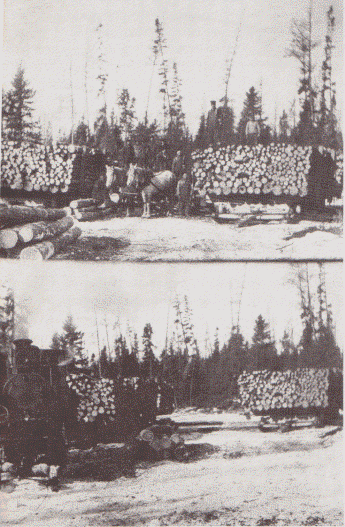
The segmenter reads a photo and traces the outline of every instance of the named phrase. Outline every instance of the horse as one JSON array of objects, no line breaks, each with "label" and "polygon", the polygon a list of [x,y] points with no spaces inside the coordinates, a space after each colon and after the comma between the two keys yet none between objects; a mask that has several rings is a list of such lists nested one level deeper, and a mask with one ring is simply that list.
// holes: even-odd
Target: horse
[{"label": "horse", "polygon": [[173,172],[167,170],[163,171],[155,174],[148,185],[144,187],[141,193],[143,201],[144,208],[142,217],[150,218],[151,212],[151,204],[152,198],[160,194],[164,196],[168,199],[168,207],[171,214],[172,209],[174,196],[176,191],[176,178]]},{"label": "horse", "polygon": [[128,174],[127,186],[123,190],[123,194],[133,194],[133,192],[141,193],[144,207],[142,217],[149,218],[151,215],[151,202],[154,197],[160,195],[168,199],[169,209],[171,211],[176,188],[176,178],[172,171],[166,170],[156,173],[155,173],[150,169],[140,167],[136,165],[131,165]]}]

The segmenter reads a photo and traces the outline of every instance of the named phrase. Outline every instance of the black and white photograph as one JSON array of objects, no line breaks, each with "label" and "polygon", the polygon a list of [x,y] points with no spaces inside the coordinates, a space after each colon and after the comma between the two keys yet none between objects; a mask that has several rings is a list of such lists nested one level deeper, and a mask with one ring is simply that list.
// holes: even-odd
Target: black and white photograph
[{"label": "black and white photograph", "polygon": [[3,266],[0,310],[2,361],[8,360],[7,376],[2,377],[1,420],[2,446],[6,460],[2,466],[2,490],[7,492],[7,511],[2,525],[43,526],[188,525],[343,525],[342,398],[343,311],[338,292],[342,286],[341,265],[336,263],[286,264],[245,263],[206,264],[117,264],[118,274],[112,274],[113,264],[93,265],[91,277],[88,264],[73,264],[55,263],[23,271],[23,262]]},{"label": "black and white photograph", "polygon": [[3,0],[3,16],[0,202],[0,524],[8,527],[215,526],[344,526],[343,399],[344,308],[343,301],[343,2],[339,0]]},{"label": "black and white photograph", "polygon": [[2,110],[0,248],[2,257],[29,259],[140,261],[281,260],[342,259],[342,184],[343,176],[342,119],[343,33],[341,0],[274,0],[268,4],[265,0],[170,1],[78,0],[12,0],[4,3],[4,44]]}]

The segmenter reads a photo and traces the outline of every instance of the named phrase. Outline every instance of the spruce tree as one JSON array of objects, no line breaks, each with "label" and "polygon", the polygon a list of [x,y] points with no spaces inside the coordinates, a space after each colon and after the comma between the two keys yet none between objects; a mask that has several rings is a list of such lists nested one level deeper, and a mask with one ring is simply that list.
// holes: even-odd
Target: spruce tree
[{"label": "spruce tree", "polygon": [[20,144],[24,141],[32,141],[39,140],[39,135],[37,132],[37,124],[33,120],[33,99],[35,95],[35,91],[30,88],[29,84],[25,78],[25,72],[21,65],[16,73],[12,83],[12,87],[7,93],[3,94],[3,102],[2,106],[3,114],[3,129],[5,137]]},{"label": "spruce tree", "polygon": [[252,86],[247,93],[243,104],[243,108],[241,114],[240,120],[237,127],[237,133],[240,141],[243,142],[245,141],[245,130],[248,120],[252,120],[257,117],[261,117],[262,113],[262,109],[261,98],[257,91]]}]

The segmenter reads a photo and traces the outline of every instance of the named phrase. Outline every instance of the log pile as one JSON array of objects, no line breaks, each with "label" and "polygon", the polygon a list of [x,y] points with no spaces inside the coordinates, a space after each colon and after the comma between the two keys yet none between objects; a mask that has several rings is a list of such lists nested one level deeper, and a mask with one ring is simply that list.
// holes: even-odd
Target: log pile
[{"label": "log pile", "polygon": [[296,409],[304,409],[327,408],[329,404],[329,389],[330,371],[325,369],[301,368],[294,371],[289,370],[285,371],[269,371],[265,370],[250,372],[252,373],[244,372],[238,379],[238,383],[240,396],[243,407],[250,410],[254,413],[260,414],[269,413],[278,410],[282,411]]},{"label": "log pile", "polygon": [[147,457],[151,458],[158,456],[165,458],[174,456],[174,453],[177,448],[181,448],[184,444],[184,440],[177,432],[175,427],[168,424],[155,424],[141,431],[137,439],[143,450]]},{"label": "log pile", "polygon": [[[211,146],[203,151],[199,150],[192,153],[193,163],[192,173],[196,181],[195,187],[201,196],[207,196],[212,198],[227,199],[231,196],[268,196],[305,197],[308,193],[308,180],[313,175],[312,158],[312,146],[299,146],[287,144],[276,144],[272,143],[267,146],[259,145],[254,146],[242,145],[231,145],[215,149]],[[337,161],[341,170],[342,160],[342,155],[337,154]]]},{"label": "log pile", "polygon": [[95,421],[97,417],[112,421],[116,413],[116,405],[114,389],[114,382],[109,379],[94,379],[82,374],[71,374],[67,376],[67,383],[70,389],[73,390],[79,399],[79,403],[77,411],[77,417],[79,421],[90,422]]},{"label": "log pile", "polygon": [[91,198],[86,199],[74,200],[70,203],[71,214],[79,221],[92,221],[104,218],[108,216],[113,213],[113,208],[111,207],[100,208],[96,201]]},{"label": "log pile", "polygon": [[94,182],[99,178],[101,171],[105,171],[105,161],[103,155],[93,150],[87,151],[81,147],[77,147],[73,145],[57,145],[51,146],[23,143],[19,146],[11,141],[3,141],[1,145],[1,179],[3,188],[12,190],[49,192],[53,194],[70,192],[76,195],[84,196],[90,195]]},{"label": "log pile", "polygon": [[67,209],[46,209],[42,207],[18,206],[13,206],[7,205],[0,208],[0,249],[7,251],[7,255],[14,257],[19,256],[20,259],[34,259],[44,260],[49,258],[71,243],[74,243],[81,234],[81,229],[74,225],[75,221],[72,217],[67,215]]}]

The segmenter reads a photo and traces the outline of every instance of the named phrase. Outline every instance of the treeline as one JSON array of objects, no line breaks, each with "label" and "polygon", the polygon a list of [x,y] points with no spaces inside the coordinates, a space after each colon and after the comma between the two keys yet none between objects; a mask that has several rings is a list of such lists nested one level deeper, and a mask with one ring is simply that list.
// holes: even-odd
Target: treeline
[{"label": "treeline", "polygon": [[299,289],[301,301],[301,316],[303,331],[299,342],[295,344],[292,333],[286,330],[281,341],[277,342],[269,325],[260,314],[256,319],[251,340],[247,341],[243,335],[240,326],[234,325],[225,344],[220,345],[217,331],[212,343],[206,345],[206,353],[200,354],[200,348],[194,333],[193,316],[186,297],[174,302],[174,321],[173,330],[162,351],[154,348],[152,324],[146,323],[141,337],[132,332],[129,338],[121,334],[112,342],[103,347],[96,356],[87,354],[83,342],[83,333],[76,328],[71,317],[66,320],[62,333],[54,336],[51,346],[74,353],[76,367],[89,374],[113,379],[130,377],[153,378],[162,379],[174,388],[176,406],[229,407],[235,405],[238,394],[237,378],[244,371],[266,370],[279,371],[306,367],[311,368],[342,367],[342,354],[336,342],[331,308],[327,301],[325,282],[322,266],[320,268],[319,283],[315,299],[311,299],[308,272],[302,269],[297,275],[297,285]]},{"label": "treeline", "polygon": [[[72,124],[70,132],[59,137],[60,142],[77,144],[99,149],[122,165],[127,165],[133,161],[151,168],[161,166],[162,158],[168,169],[177,150],[181,150],[188,166],[191,149],[204,148],[213,143],[224,145],[246,142],[246,126],[249,120],[256,120],[260,127],[259,142],[266,144],[272,141],[302,144],[317,144],[333,148],[342,148],[342,140],[336,117],[336,95],[332,69],[333,37],[335,26],[334,12],[331,5],[326,14],[326,27],[324,45],[324,56],[320,72],[321,84],[316,85],[312,52],[317,43],[312,40],[312,20],[293,20],[291,26],[291,41],[285,55],[294,58],[299,65],[300,77],[297,96],[290,108],[286,108],[275,120],[274,126],[269,126],[265,117],[260,90],[252,86],[245,95],[241,115],[236,117],[228,96],[229,75],[226,75],[225,92],[211,124],[210,112],[201,116],[198,131],[194,139],[187,128],[181,92],[181,82],[176,61],[171,68],[166,57],[167,44],[161,22],[156,18],[153,48],[153,72],[157,70],[160,80],[159,97],[161,101],[161,120],[148,121],[151,93],[148,93],[144,118],[138,119],[136,112],[136,102],[127,89],[123,89],[114,108],[107,108],[107,89],[108,75],[103,48],[102,23],[96,29],[98,45],[98,116],[91,127],[87,113],[75,123],[73,97],[71,93],[71,118]],[[16,74],[11,89],[2,93],[2,133],[4,138],[17,142],[34,141],[48,143],[52,142],[52,132],[49,124],[44,131],[39,122],[33,122],[33,104],[35,93],[25,78],[24,70],[21,66]],[[301,110],[297,116],[298,99]],[[156,157],[164,153],[159,162]]]}]

